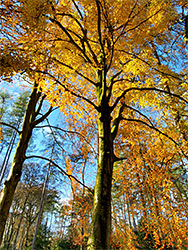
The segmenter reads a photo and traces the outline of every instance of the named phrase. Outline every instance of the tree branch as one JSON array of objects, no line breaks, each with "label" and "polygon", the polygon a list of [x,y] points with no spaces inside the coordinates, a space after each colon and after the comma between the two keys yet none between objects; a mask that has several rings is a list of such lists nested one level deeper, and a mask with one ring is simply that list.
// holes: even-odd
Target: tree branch
[{"label": "tree branch", "polygon": [[116,162],[125,160],[129,159],[126,157],[119,157],[115,156],[115,153],[113,156],[113,162]]},{"label": "tree branch", "polygon": [[152,125],[150,125],[144,121],[140,120],[141,119],[127,118],[122,118],[122,120],[136,122],[141,123],[152,129],[156,131],[160,134],[161,134],[171,140],[174,144],[179,146],[179,145],[174,139],[163,132],[161,131],[157,128]]},{"label": "tree branch", "polygon": [[50,114],[51,113],[56,109],[58,108],[53,109],[52,106],[51,106],[47,112],[43,115],[42,116],[42,117],[36,120],[31,123],[34,128],[37,124],[38,124],[45,120]]},{"label": "tree branch", "polygon": [[76,134],[83,138],[87,144],[89,144],[96,156],[97,154],[95,150],[92,145],[91,145],[89,141],[86,140],[84,136],[80,133],[76,131],[65,130],[59,127],[55,126],[48,124],[50,125],[43,125],[34,127],[37,128],[43,128],[50,127],[51,130],[52,128],[55,129],[59,130],[65,133],[69,133]]},{"label": "tree branch", "polygon": [[[56,144],[60,147],[63,152],[65,152],[64,148],[63,148],[57,140],[54,132],[52,128],[48,119],[47,117],[46,120],[48,124],[48,126],[38,126],[41,127],[49,127],[51,131],[53,138]],[[37,128],[39,127],[34,127]]]},{"label": "tree branch", "polygon": [[102,54],[103,54],[103,61],[105,57],[105,55],[104,47],[102,41],[101,25],[101,11],[100,2],[99,0],[95,0],[97,7],[98,19],[97,23],[98,33],[98,39]]},{"label": "tree branch", "polygon": [[86,188],[93,194],[94,194],[93,190],[91,189],[80,181],[75,177],[74,176],[69,174],[65,171],[57,164],[52,160],[48,158],[42,156],[32,155],[30,156],[26,156],[25,159],[27,159],[36,158],[44,160],[49,162],[60,170],[62,173],[62,174],[66,175],[71,181],[71,178],[78,182],[79,184]]},{"label": "tree branch", "polygon": [[72,1],[80,16],[83,21],[83,16],[78,6],[74,0],[72,0]]},{"label": "tree branch", "polygon": [[0,120],[0,125],[6,126],[11,128],[15,130],[18,134],[19,134],[23,133],[20,131],[14,126],[10,124],[8,124],[4,122],[1,122]]},{"label": "tree branch", "polygon": [[[120,51],[132,56],[135,58],[139,59],[141,61],[150,67],[150,68],[163,75],[169,76],[173,78],[178,80],[182,80],[182,79],[174,75],[172,75],[168,73],[166,73],[156,68],[151,66],[150,63],[149,63],[145,60],[140,57],[136,54],[134,54],[130,52],[128,52],[124,50],[120,50]],[[159,62],[158,63],[159,65]]]},{"label": "tree branch", "polygon": [[87,77],[85,76],[80,72],[75,69],[71,66],[60,61],[56,58],[54,57],[55,58],[50,58],[53,60],[57,62],[58,63],[59,63],[64,66],[72,70],[76,73],[81,77],[83,78],[94,85],[95,87],[96,85],[96,83]]},{"label": "tree branch", "polygon": [[74,96],[84,100],[85,101],[94,107],[97,111],[99,110],[98,106],[97,106],[91,101],[87,98],[78,94],[77,94],[71,90],[69,90],[69,88],[65,85],[60,82],[60,80],[56,79],[57,78],[48,72],[44,71],[35,71],[38,72],[45,74],[49,76],[57,83],[64,88],[64,90],[69,92],[70,93]]},{"label": "tree branch", "polygon": [[66,28],[58,21],[54,18],[52,18],[50,17],[49,19],[52,23],[57,24],[62,31],[66,34],[70,41],[70,43],[74,45],[83,55],[86,61],[90,63],[91,65],[92,63],[89,57],[85,54],[83,50],[74,40]]},{"label": "tree branch", "polygon": [[158,10],[158,11],[151,15],[147,18],[145,19],[134,27],[132,28],[131,28],[123,33],[121,34],[124,35],[124,34],[129,32],[133,30],[134,30],[146,22],[157,14],[162,10],[162,8]]},{"label": "tree branch", "polygon": [[120,71],[116,73],[116,74],[111,77],[110,78],[108,84],[108,89],[107,100],[109,101],[111,96],[113,85],[115,81],[114,80],[115,78],[119,76],[122,72],[122,70],[120,70]]},{"label": "tree branch", "polygon": [[167,90],[160,89],[153,87],[145,87],[141,88],[137,87],[132,87],[128,89],[127,89],[118,97],[117,98],[113,105],[111,107],[111,111],[113,111],[115,107],[116,107],[118,103],[121,99],[122,98],[129,92],[134,90],[139,91],[155,91],[157,92],[166,94],[171,95],[178,98],[183,101],[187,104],[188,104],[188,101],[184,99],[184,98],[177,94],[166,91]]},{"label": "tree branch", "polygon": [[84,55],[85,56],[86,56],[85,52],[84,41],[87,44],[88,48],[92,55],[93,59],[97,66],[98,66],[98,62],[97,57],[91,47],[88,41],[89,40],[87,36],[87,30],[85,29],[84,28],[77,18],[71,14],[69,13],[65,14],[66,13],[61,14],[57,14],[57,15],[61,15],[71,17],[79,26],[83,34],[83,37],[81,37],[77,34],[71,30],[68,29],[66,30],[72,33],[79,38],[82,44],[83,48],[82,52]]},{"label": "tree branch", "polygon": [[35,116],[36,118],[39,113],[42,107],[43,102],[46,96],[47,95],[43,95],[41,99],[38,107],[35,113]]},{"label": "tree branch", "polygon": [[[128,24],[131,16],[134,10],[135,9],[138,2],[138,0],[136,0],[136,1],[130,13],[129,14],[129,15],[126,22],[124,23],[126,24],[123,24],[116,28],[115,31],[120,30],[118,29],[122,29],[121,33],[120,34],[116,39],[114,43],[115,44],[122,35],[123,35],[124,31]],[[134,19],[134,18],[135,17],[131,18]]]},{"label": "tree branch", "polygon": [[118,112],[117,116],[114,120],[112,130],[111,128],[111,132],[112,140],[114,140],[117,134],[119,125],[121,120],[122,120],[122,113],[125,107],[124,104],[122,104],[119,109]]},{"label": "tree branch", "polygon": [[148,117],[138,110],[128,105],[124,104],[125,106],[126,107],[134,111],[140,115],[141,116],[145,118],[151,125],[152,126],[154,126],[152,122]]}]

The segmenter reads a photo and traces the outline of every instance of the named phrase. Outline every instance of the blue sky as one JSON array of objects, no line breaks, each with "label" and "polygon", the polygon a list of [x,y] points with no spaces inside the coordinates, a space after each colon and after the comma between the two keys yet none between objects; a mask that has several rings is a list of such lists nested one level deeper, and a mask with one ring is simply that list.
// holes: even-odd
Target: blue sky
[{"label": "blue sky", "polygon": [[[32,143],[27,152],[27,155],[41,155],[50,158],[50,151],[45,153],[46,147],[45,141],[51,132],[51,128],[45,127],[47,128],[41,128],[35,129],[35,131],[32,139]],[[11,102],[17,98],[23,91],[30,90],[28,83],[21,79],[17,79],[16,76],[10,83],[3,81],[0,82],[1,90],[7,92],[13,97],[10,101],[9,107],[6,112],[10,112],[11,108]],[[54,161],[58,164],[66,171],[64,159],[64,156],[72,153],[72,146],[70,141],[69,143],[68,138],[66,143],[56,136],[56,139],[62,141],[62,144],[66,152],[61,153],[59,149],[59,156],[55,157]],[[61,127],[62,125],[65,130],[66,128],[65,121],[61,112],[58,109],[52,113],[48,118],[51,125]],[[93,164],[88,163],[86,167],[85,177],[86,185],[94,186],[96,165],[96,159]],[[47,163],[45,161],[32,158],[32,161],[41,162],[41,165],[45,165]],[[16,147],[16,143],[11,154],[9,162],[11,163]],[[0,161],[2,162],[7,148],[4,148],[3,153],[0,157]],[[70,195],[70,188],[68,188],[69,191],[61,190],[63,193],[69,197]],[[81,166],[80,162],[75,163],[71,163],[77,167],[75,168],[80,168]],[[65,188],[64,184],[60,181],[58,185],[64,189]],[[81,175],[79,174],[75,176],[81,181]],[[49,106],[47,102],[45,103],[46,111]],[[47,125],[47,122],[42,122],[44,123],[39,125]],[[18,134],[17,136],[17,142],[18,140]],[[79,138],[75,139],[79,141]],[[65,186],[68,187],[68,185]]]}]

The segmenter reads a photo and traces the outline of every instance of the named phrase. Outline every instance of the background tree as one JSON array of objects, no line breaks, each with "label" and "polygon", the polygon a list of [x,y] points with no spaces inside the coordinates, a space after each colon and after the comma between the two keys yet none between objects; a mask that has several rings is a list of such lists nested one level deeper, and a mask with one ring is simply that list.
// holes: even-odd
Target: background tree
[{"label": "background tree", "polygon": [[38,118],[39,113],[41,109],[45,96],[42,95],[41,91],[37,89],[37,82],[34,83],[32,91],[30,95],[29,101],[26,109],[22,127],[22,131],[20,131],[14,127],[14,128],[19,134],[19,140],[13,160],[12,166],[6,181],[5,181],[1,195],[0,202],[0,221],[1,225],[0,234],[0,240],[2,240],[3,233],[5,225],[16,187],[19,181],[21,176],[22,168],[25,158],[25,154],[28,147],[29,142],[32,135],[33,129],[37,124],[41,122],[53,111],[51,107],[45,114]]},{"label": "background tree", "polygon": [[[3,148],[7,147],[6,153],[1,155],[4,155],[3,159],[2,157],[3,162],[1,167],[0,176],[0,182],[1,184],[6,170],[6,168],[9,162],[12,151],[16,143],[17,131],[13,128],[19,129],[21,123],[23,119],[24,114],[27,102],[28,102],[28,97],[29,93],[27,91],[22,93],[14,100],[10,100],[14,97],[7,93],[6,96],[10,98],[9,99],[6,104],[6,114],[4,118],[3,118],[1,122],[4,126],[3,133],[3,139],[1,145],[1,150],[2,154]],[[3,108],[5,101],[2,100],[2,105],[1,109],[4,109]],[[12,107],[8,107],[9,104]]]},{"label": "background tree", "polygon": [[[10,215],[6,225],[4,239],[3,243],[4,247],[3,249],[24,249],[31,246],[35,228],[36,221],[38,214],[42,192],[45,175],[46,167],[42,168],[39,175],[39,169],[41,168],[39,164],[29,163],[30,164],[24,165],[22,178],[20,182],[16,191],[10,211]],[[58,205],[58,192],[55,188],[51,186],[46,189],[45,202],[44,201],[43,211],[42,215],[40,219],[41,227],[38,234],[37,239],[38,243],[40,241],[42,236],[46,235],[46,239],[40,244],[45,244],[49,243],[48,236],[50,237],[50,233],[48,227],[48,216],[49,212],[54,210],[56,205]]]}]

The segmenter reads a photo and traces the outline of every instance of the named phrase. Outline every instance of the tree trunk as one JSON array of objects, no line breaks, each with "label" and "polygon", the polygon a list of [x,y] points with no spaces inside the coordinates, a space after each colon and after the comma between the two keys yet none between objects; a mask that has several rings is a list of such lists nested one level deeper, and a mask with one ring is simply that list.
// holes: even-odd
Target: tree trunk
[{"label": "tree trunk", "polygon": [[10,142],[9,141],[9,145],[4,158],[2,166],[0,172],[1,173],[0,178],[0,186],[2,181],[3,180],[6,169],[10,158],[10,155],[12,151],[16,137],[17,133],[16,131],[13,131]]},{"label": "tree trunk", "polygon": [[21,214],[20,213],[20,217],[16,232],[12,247],[12,250],[18,249],[16,248],[18,236],[20,231],[21,226],[24,215],[25,210],[27,202],[29,195],[29,193],[26,197],[26,199],[25,199]]},{"label": "tree trunk", "polygon": [[14,216],[14,211],[10,218],[9,225],[8,223],[8,228],[6,232],[5,236],[3,240],[4,247],[7,247],[8,250],[12,239],[14,228],[15,221],[13,220],[15,219]]},{"label": "tree trunk", "polygon": [[25,226],[22,231],[21,240],[20,241],[18,250],[21,250],[23,245],[25,234]]},{"label": "tree trunk", "polygon": [[49,164],[46,175],[43,187],[41,198],[39,210],[37,218],[37,222],[36,223],[34,236],[33,238],[31,250],[34,250],[35,244],[35,243],[37,236],[38,228],[40,224],[41,217],[43,210],[43,206],[45,197],[45,193],[48,180],[50,168],[50,164]]},{"label": "tree trunk", "polygon": [[25,159],[25,155],[28,145],[29,141],[31,137],[33,128],[32,123],[34,120],[36,115],[35,112],[36,105],[41,94],[41,93],[37,91],[37,86],[38,85],[34,84],[32,93],[31,93],[30,97],[25,114],[23,124],[22,131],[20,134],[20,136],[17,148],[14,156],[12,165],[8,176],[7,179],[4,184],[2,192],[0,198],[0,226],[1,224],[0,231],[0,244],[1,244],[3,236],[3,234],[6,222],[7,219],[9,214],[9,211],[13,198],[16,188],[21,176],[23,163]]},{"label": "tree trunk", "polygon": [[[113,142],[111,134],[111,123],[110,108],[106,96],[98,94],[99,98],[98,97],[98,102],[100,107],[98,115],[98,127],[99,147],[98,152],[98,166],[94,194],[94,205],[92,217],[92,224],[91,233],[88,242],[88,250],[106,250],[110,248],[109,242],[111,230],[111,192],[112,182],[113,160]],[[104,93],[106,91],[100,91]],[[100,96],[102,98],[99,100]]]}]

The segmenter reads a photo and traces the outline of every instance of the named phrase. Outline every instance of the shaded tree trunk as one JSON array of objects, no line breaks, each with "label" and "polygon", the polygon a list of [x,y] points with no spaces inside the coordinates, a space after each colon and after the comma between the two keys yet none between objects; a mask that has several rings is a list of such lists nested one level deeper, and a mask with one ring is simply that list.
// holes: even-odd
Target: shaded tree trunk
[{"label": "shaded tree trunk", "polygon": [[25,199],[21,214],[20,213],[20,217],[16,232],[12,247],[12,250],[15,250],[16,248],[18,236],[20,231],[21,225],[23,218],[27,202],[27,200],[29,196],[29,193],[26,197],[26,199]]},{"label": "shaded tree trunk", "polygon": [[21,250],[22,248],[25,236],[25,226],[22,231],[21,240],[20,241],[18,250]]},{"label": "shaded tree trunk", "polygon": [[10,246],[13,235],[14,230],[14,226],[15,222],[14,219],[15,219],[13,215],[11,215],[11,216],[8,227],[7,231],[5,235],[3,243],[5,247],[6,245],[7,249],[9,249],[9,245]]},{"label": "shaded tree trunk", "polygon": [[110,109],[106,95],[105,82],[105,75],[103,79],[104,72],[100,72],[99,79],[99,84],[103,87],[97,90],[99,111],[98,114],[98,136],[99,140],[98,157],[98,166],[94,194],[94,205],[92,217],[92,227],[90,236],[88,242],[88,250],[107,250],[110,246],[109,242],[111,230],[111,192],[112,182],[113,160],[113,142],[111,132],[111,122]]},{"label": "shaded tree trunk", "polygon": [[37,238],[38,227],[39,227],[43,208],[43,205],[45,197],[45,193],[48,180],[50,168],[50,166],[49,164],[47,171],[43,187],[41,198],[39,210],[36,224],[35,229],[35,231],[32,244],[31,250],[34,250],[36,238]]}]

